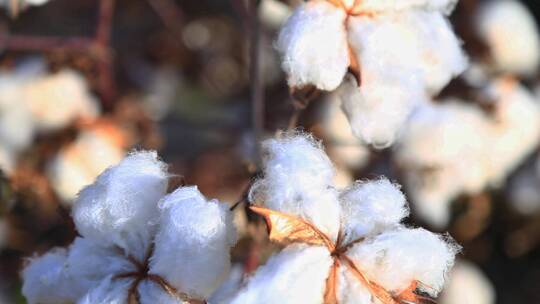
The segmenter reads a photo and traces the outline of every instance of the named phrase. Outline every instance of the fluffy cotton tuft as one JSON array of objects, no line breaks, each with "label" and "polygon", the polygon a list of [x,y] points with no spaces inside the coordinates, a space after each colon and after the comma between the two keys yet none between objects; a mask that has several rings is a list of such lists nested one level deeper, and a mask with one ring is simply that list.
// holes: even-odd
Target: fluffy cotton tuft
[{"label": "fluffy cotton tuft", "polygon": [[166,172],[166,165],[158,160],[156,152],[138,152],[129,155],[119,164],[108,169],[97,178],[95,183],[83,189],[74,204],[73,215],[77,230],[85,237],[112,243],[121,247],[129,254],[134,253],[144,253],[148,247],[158,214],[156,206],[161,197],[165,194],[169,177]]},{"label": "fluffy cotton tuft", "polygon": [[22,288],[22,293],[30,304],[38,303],[47,304],[70,303],[77,299],[76,298],[78,287],[71,276],[65,274],[66,265],[67,251],[63,249],[55,249],[40,257],[31,259],[29,263],[22,273],[24,284]]},{"label": "fluffy cotton tuft", "polygon": [[332,190],[335,171],[328,157],[319,143],[310,137],[284,134],[282,139],[264,141],[263,148],[266,155],[264,167],[264,178],[257,181],[251,190],[250,195],[253,201],[262,202],[268,207],[282,212],[291,213],[306,219],[315,223],[331,236],[335,238],[339,229],[338,191]]},{"label": "fluffy cotton tuft", "polygon": [[540,62],[540,38],[534,17],[528,9],[521,2],[512,0],[497,0],[495,1],[487,1],[481,7],[476,25],[478,34],[485,40],[489,47],[495,68],[503,72],[521,74],[519,75],[531,76],[536,72]]},{"label": "fluffy cotton tuft", "polygon": [[227,275],[230,267],[229,249],[236,242],[236,234],[228,206],[215,200],[207,201],[195,187],[180,188],[160,201],[165,192],[168,181],[166,165],[158,160],[156,152],[136,152],[129,155],[119,164],[108,169],[91,185],[83,190],[74,206],[74,221],[82,237],[78,237],[68,249],[55,250],[39,258],[33,259],[23,272],[23,293],[30,303],[127,303],[138,297],[141,303],[157,303],[178,304],[206,299]]},{"label": "fluffy cotton tuft", "polygon": [[311,1],[300,6],[287,21],[280,34],[277,43],[277,48],[283,56],[282,66],[288,76],[288,82],[291,87],[301,87],[311,84],[322,90],[333,90],[338,87],[347,70],[349,62],[346,33],[343,25],[346,16],[344,11],[325,1]]},{"label": "fluffy cotton tuft", "polygon": [[412,280],[419,280],[422,284],[418,287],[433,296],[440,292],[444,284],[445,276],[453,265],[454,258],[460,247],[449,242],[441,237],[421,228],[413,229],[402,229],[385,232],[350,249],[350,256],[358,265],[361,270],[372,280],[388,290],[398,293],[409,287]]},{"label": "fluffy cotton tuft", "polygon": [[[195,187],[185,187],[177,190],[163,199],[159,204],[162,211],[160,229],[157,234],[155,251],[150,263],[150,272],[163,276],[169,283],[179,287],[190,296],[194,298],[207,298],[218,286],[228,273],[230,265],[229,249],[236,241],[235,232],[232,220],[232,213],[228,211],[228,206],[215,200],[207,201]],[[181,261],[192,261],[185,264]]]},{"label": "fluffy cotton tuft", "polygon": [[400,186],[392,183],[386,179],[382,179],[373,181],[356,183],[348,189],[341,193],[340,199],[341,205],[341,217],[342,225],[349,242],[374,233],[379,233],[384,230],[398,225],[402,219],[408,216],[409,212],[404,194],[400,190]]},{"label": "fluffy cotton tuft", "polygon": [[[268,200],[262,200],[262,206],[252,210],[263,215],[273,211],[264,208],[273,209],[287,214],[266,216],[273,239],[289,244],[284,250],[270,258],[266,265],[262,266],[231,303],[305,303],[309,304],[322,303],[328,291],[328,278],[334,273],[337,279],[334,291],[330,291],[340,303],[375,303],[373,288],[360,276],[383,287],[388,295],[395,296],[417,283],[420,289],[435,297],[441,289],[447,272],[453,264],[455,254],[460,249],[450,240],[422,229],[408,229],[399,222],[409,214],[405,198],[399,187],[384,179],[357,183],[341,193],[335,203],[340,213],[338,238],[332,238],[320,223],[312,220],[319,218],[313,214],[327,215],[328,209],[315,207],[321,201],[327,203],[324,196],[313,197],[311,217],[306,217],[292,209],[295,214]],[[311,161],[318,165],[324,158],[325,169],[329,166],[319,146],[308,137],[295,134],[267,141],[264,146],[270,151],[263,168],[265,175],[261,184],[268,183],[269,177],[281,177],[291,183],[300,183],[296,181],[303,177],[302,183],[311,181],[304,175]],[[291,217],[300,217],[315,228],[297,225],[297,221],[291,221]],[[320,235],[321,231],[325,236],[320,239],[329,239],[331,243],[314,241],[311,232]],[[335,193],[336,189],[329,185],[317,188],[321,194],[325,192]],[[255,191],[260,191],[261,185],[255,184]],[[362,274],[354,273],[355,267]],[[284,188],[284,192],[290,192],[290,188]],[[317,177],[310,177],[320,179],[324,172]],[[288,179],[294,175],[296,180]]]}]

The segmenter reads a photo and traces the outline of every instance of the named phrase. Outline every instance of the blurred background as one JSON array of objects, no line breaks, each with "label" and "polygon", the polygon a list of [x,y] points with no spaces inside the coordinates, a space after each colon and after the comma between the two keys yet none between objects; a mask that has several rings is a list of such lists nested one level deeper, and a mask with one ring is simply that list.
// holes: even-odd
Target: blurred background
[{"label": "blurred background", "polygon": [[[70,206],[78,191],[132,149],[156,149],[177,176],[173,183],[196,184],[207,197],[215,197],[232,205],[243,198],[245,190],[258,171],[258,141],[284,129],[297,127],[314,133],[324,144],[338,169],[336,183],[344,186],[355,180],[385,175],[401,184],[411,201],[412,215],[410,224],[448,233],[464,247],[440,303],[540,303],[540,150],[540,82],[538,66],[540,47],[537,24],[540,17],[540,1],[461,0],[450,19],[470,58],[471,69],[454,81],[435,100],[444,106],[446,99],[475,114],[482,125],[496,126],[500,132],[490,140],[504,150],[485,146],[480,153],[449,157],[433,139],[422,153],[405,143],[383,150],[374,150],[354,138],[334,94],[314,94],[305,105],[293,104],[274,44],[281,25],[301,1],[260,0],[260,4],[239,0],[0,0],[0,218],[0,303],[25,303],[20,293],[20,271],[25,259],[54,247],[69,245],[76,235],[70,216]],[[241,239],[233,251],[234,267],[227,284],[235,287],[276,249],[266,241],[264,224],[241,204],[234,210]],[[462,179],[456,164],[469,158],[472,165],[460,170],[470,172],[491,153],[510,158],[503,167],[494,169],[495,178],[472,185],[449,186],[449,180]],[[507,105],[523,104],[527,110],[517,111],[517,120],[505,120]],[[475,123],[449,114],[450,125],[470,126],[472,134],[477,130]],[[475,138],[469,134],[457,133],[452,147]],[[500,85],[505,93],[490,97],[485,88]],[[422,156],[422,162],[407,161],[407,153]],[[439,138],[447,129],[429,135]],[[426,192],[437,199],[425,199]]]}]

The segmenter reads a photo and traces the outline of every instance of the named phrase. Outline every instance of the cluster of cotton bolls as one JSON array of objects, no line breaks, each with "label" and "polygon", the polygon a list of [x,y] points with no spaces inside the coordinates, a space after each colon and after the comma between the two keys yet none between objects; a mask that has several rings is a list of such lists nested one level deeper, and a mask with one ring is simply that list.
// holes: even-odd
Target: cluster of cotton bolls
[{"label": "cluster of cotton bolls", "polygon": [[52,74],[46,74],[43,61],[27,61],[13,71],[4,71],[0,73],[0,168],[7,173],[11,172],[15,165],[18,153],[30,146],[36,134],[55,131],[73,123],[76,119],[91,120],[98,116],[99,108],[97,100],[92,96],[84,79],[81,75],[71,70],[65,70]]},{"label": "cluster of cotton bolls", "polygon": [[[456,0],[436,1],[377,1],[313,0],[300,5],[286,23],[279,36],[277,46],[283,58],[282,66],[287,74],[289,85],[294,89],[312,85],[321,90],[332,91],[342,86],[343,109],[348,116],[353,132],[366,142],[378,147],[386,147],[394,141],[400,128],[416,105],[428,102],[431,96],[436,94],[455,76],[461,73],[467,66],[467,61],[460,47],[460,43],[446,18],[456,4]],[[345,77],[348,70],[356,77]]]},{"label": "cluster of cotton bolls", "polygon": [[98,177],[95,182],[80,193],[73,207],[73,219],[80,236],[67,248],[56,248],[41,256],[30,259],[23,272],[23,295],[31,303],[203,303],[226,277],[230,267],[229,249],[235,242],[236,237],[228,205],[215,200],[208,200],[194,187],[181,187],[166,195],[169,175],[165,164],[159,161],[155,152],[136,152],[129,155],[117,165],[109,168]]},{"label": "cluster of cotton bolls", "polygon": [[434,225],[444,227],[449,221],[449,205],[459,194],[477,194],[489,186],[498,187],[524,158],[533,152],[540,140],[540,105],[534,95],[513,79],[505,78],[496,80],[485,89],[486,96],[493,102],[494,113],[489,115],[476,106],[453,100],[447,100],[437,105],[427,105],[416,112],[410,121],[404,133],[402,140],[396,150],[395,157],[404,170],[406,185],[412,197],[419,215]]},{"label": "cluster of cotton bolls", "polygon": [[[493,110],[484,112],[480,105],[453,98],[441,99],[440,104],[424,105],[410,117],[395,155],[403,170],[406,184],[419,215],[431,224],[442,228],[449,222],[450,203],[461,194],[475,195],[489,187],[501,186],[509,175],[537,147],[540,140],[540,103],[537,96],[518,81],[518,77],[530,77],[537,70],[540,59],[540,40],[532,14],[520,2],[511,0],[500,1],[487,1],[481,6],[477,17],[476,30],[488,47],[490,57],[474,63],[464,75],[464,79],[483,100],[483,105]],[[513,192],[527,200],[523,194],[531,194],[529,186]],[[530,179],[526,184],[531,185]]]},{"label": "cluster of cotton bolls", "polygon": [[96,176],[97,176],[108,167],[121,161],[125,154],[128,142],[127,134],[117,125],[113,122],[106,119],[100,119],[87,126],[83,126],[74,142],[63,148],[49,161],[47,174],[55,191],[65,203],[71,203],[78,193],[83,187],[92,183]]},{"label": "cluster of cotton bolls", "polygon": [[401,222],[409,213],[406,200],[398,185],[392,183],[385,178],[354,183],[342,191],[336,189],[333,179],[335,169],[321,146],[310,137],[296,134],[286,134],[279,138],[266,141],[263,145],[266,157],[263,168],[264,176],[255,183],[251,190],[252,210],[264,216],[270,227],[270,239],[286,245],[284,249],[269,259],[254,275],[231,303],[322,303],[359,303],[392,303],[399,300],[416,302],[422,297],[415,292],[420,290],[431,296],[436,296],[443,286],[446,273],[452,265],[458,248],[445,237],[434,234],[424,229],[405,227]]}]

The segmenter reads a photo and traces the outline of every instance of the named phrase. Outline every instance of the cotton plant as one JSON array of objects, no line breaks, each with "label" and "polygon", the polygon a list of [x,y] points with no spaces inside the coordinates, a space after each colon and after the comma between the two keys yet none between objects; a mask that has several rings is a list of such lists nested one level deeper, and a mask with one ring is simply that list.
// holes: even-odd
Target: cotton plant
[{"label": "cotton plant", "polygon": [[335,188],[333,181],[334,167],[319,143],[307,136],[296,134],[288,134],[279,138],[266,141],[263,146],[266,157],[263,168],[264,177],[256,181],[251,190],[250,197],[255,204],[250,207],[252,211],[264,216],[268,225],[270,239],[283,245],[284,249],[270,258],[265,265],[261,266],[231,303],[419,303],[437,295],[444,283],[445,275],[452,265],[458,248],[448,237],[434,234],[421,228],[410,228],[401,223],[409,212],[405,198],[399,187],[384,178],[352,184],[348,189],[341,191]]},{"label": "cotton plant", "polygon": [[540,138],[540,106],[534,95],[512,78],[498,78],[483,90],[483,96],[492,102],[493,113],[489,114],[472,104],[457,100],[448,100],[436,105],[427,105],[416,112],[408,123],[401,140],[395,151],[395,159],[404,172],[404,180],[418,215],[432,225],[441,228],[445,227],[450,219],[450,208],[452,201],[462,194],[473,195],[481,192],[488,187],[499,187],[504,184],[506,178],[538,145]]},{"label": "cotton plant", "polygon": [[490,54],[490,59],[484,67],[491,70],[530,77],[535,75],[539,66],[540,60],[540,37],[535,19],[533,15],[526,6],[519,1],[515,0],[494,0],[484,2],[480,7],[475,23],[476,31],[481,39],[485,42],[488,47]]},{"label": "cotton plant", "polygon": [[208,200],[194,187],[181,187],[166,195],[169,174],[165,164],[159,161],[155,152],[134,152],[119,163],[103,172],[94,183],[81,191],[73,207],[73,219],[79,235],[68,248],[56,248],[41,256],[30,259],[22,273],[24,281],[22,291],[29,303],[120,303],[203,303],[226,276],[230,266],[229,250],[235,241],[235,230],[231,222],[231,215],[227,205],[215,200]]},{"label": "cotton plant", "polygon": [[[299,6],[285,24],[278,38],[277,47],[282,56],[282,66],[288,77],[289,86],[294,90],[310,86],[325,91],[332,91],[342,86],[343,109],[347,115],[354,133],[366,142],[380,148],[390,145],[408,116],[417,105],[428,102],[430,96],[435,95],[455,76],[461,73],[467,66],[467,60],[461,49],[460,42],[453,32],[447,18],[456,4],[456,0],[385,1],[323,0],[311,0]],[[354,76],[345,77],[348,71]]]},{"label": "cotton plant", "polygon": [[75,141],[60,150],[47,164],[47,175],[53,188],[65,204],[70,205],[76,197],[77,193],[87,185],[91,184],[100,173],[110,166],[120,162],[124,158],[129,141],[128,134],[117,124],[110,120],[104,119],[100,119],[87,126],[83,126],[79,132]]}]

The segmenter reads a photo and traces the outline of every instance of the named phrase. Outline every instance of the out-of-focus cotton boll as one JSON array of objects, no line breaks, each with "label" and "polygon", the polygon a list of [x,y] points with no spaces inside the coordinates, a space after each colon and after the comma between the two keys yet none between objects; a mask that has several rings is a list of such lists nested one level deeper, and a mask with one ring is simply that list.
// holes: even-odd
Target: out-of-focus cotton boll
[{"label": "out-of-focus cotton boll", "polygon": [[45,304],[72,303],[76,300],[79,289],[73,277],[66,273],[66,265],[67,251],[63,249],[55,249],[40,257],[31,259],[22,273],[24,284],[22,288],[22,292],[30,304],[36,304],[40,303]]},{"label": "out-of-focus cotton boll", "polygon": [[449,274],[448,280],[446,284],[443,292],[439,298],[437,303],[444,304],[491,304],[495,303],[496,296],[494,287],[478,267],[471,263],[463,260],[458,260],[455,266]]},{"label": "out-of-focus cotton boll", "polygon": [[126,251],[126,254],[143,254],[137,258],[143,258],[151,240],[151,236],[154,229],[154,224],[158,217],[157,203],[165,193],[168,181],[165,164],[159,161],[155,152],[138,152],[128,156],[119,164],[108,169],[96,178],[95,183],[83,189],[74,204],[73,209],[73,216],[77,229],[82,236],[110,243],[119,246]]},{"label": "out-of-focus cotton boll", "polygon": [[351,127],[346,116],[340,106],[340,99],[339,92],[332,93],[324,102],[324,104],[319,113],[322,130],[329,156],[333,159],[336,164],[337,170],[339,175],[340,167],[344,170],[349,169],[353,170],[362,168],[368,163],[370,154],[369,149],[363,144],[361,140],[352,133]]},{"label": "out-of-focus cotton boll", "polygon": [[234,304],[253,304],[257,303],[262,304],[281,303],[285,304],[302,303],[321,303],[323,297],[325,282],[332,264],[332,260],[327,250],[322,247],[309,247],[293,245],[274,256],[270,258],[266,264],[260,267],[255,276],[248,281],[247,288],[243,289],[231,303]]},{"label": "out-of-focus cotton boll", "polygon": [[[180,288],[192,298],[207,298],[225,278],[229,270],[229,249],[236,241],[235,231],[232,222],[232,214],[228,209],[228,205],[215,201],[207,201],[195,187],[184,187],[177,190],[163,199],[159,204],[162,211],[160,228],[155,239],[156,245],[150,266],[150,272],[162,276],[171,284]],[[191,261],[185,264],[181,261]],[[201,257],[201,252],[205,253]],[[178,241],[179,237],[182,241]]]},{"label": "out-of-focus cotton boll", "polygon": [[269,28],[273,28],[277,29],[283,25],[292,12],[288,5],[277,0],[265,0],[261,2],[260,9],[261,21]]},{"label": "out-of-focus cotton boll", "polygon": [[231,270],[227,278],[220,286],[212,295],[209,299],[207,303],[218,304],[226,304],[231,303],[232,299],[236,296],[240,289],[244,280],[244,276],[245,274],[243,265],[239,264],[236,264],[231,267]]},{"label": "out-of-focus cotton boll", "polygon": [[404,169],[406,186],[411,196],[416,210],[421,217],[438,227],[444,227],[449,219],[449,203],[461,193],[474,193],[480,191],[485,185],[489,177],[489,173],[485,151],[490,145],[489,139],[491,134],[488,123],[491,119],[478,108],[466,105],[462,102],[450,100],[441,105],[426,105],[418,109],[411,118],[404,132],[395,154],[396,160]]},{"label": "out-of-focus cotton boll", "polygon": [[492,99],[497,101],[495,117],[495,122],[493,126],[492,145],[486,148],[492,153],[488,154],[490,158],[491,171],[490,184],[497,186],[503,183],[508,174],[518,166],[526,156],[530,155],[537,146],[540,140],[540,104],[536,99],[534,95],[516,81],[510,78],[502,78],[493,82],[486,90],[487,95]]},{"label": "out-of-focus cotton boll", "polygon": [[[540,211],[540,170],[528,167],[516,175],[510,180],[508,198],[509,203],[515,210],[524,215],[530,215]],[[540,164],[537,160],[536,167]]]},{"label": "out-of-focus cotton boll", "polygon": [[540,61],[540,38],[535,20],[532,14],[521,2],[513,0],[497,0],[493,1],[488,1],[481,7],[477,21],[477,30],[479,34],[489,46],[496,70],[509,73],[514,73],[526,76],[530,76],[536,72]]},{"label": "out-of-focus cotton boll", "polygon": [[202,303],[227,276],[230,267],[229,250],[237,239],[228,205],[214,200],[208,202],[195,187],[180,188],[162,199],[165,193],[169,175],[166,171],[166,165],[158,160],[156,152],[134,152],[115,166],[111,167],[101,174],[94,183],[83,190],[74,204],[74,220],[80,235],[67,250],[63,249],[55,250],[41,257],[33,259],[23,272],[23,293],[30,303],[130,303],[137,298],[141,304],[160,303],[174,304],[189,303]]},{"label": "out-of-focus cotton boll", "polygon": [[404,195],[400,190],[398,185],[394,185],[384,178],[377,181],[363,182],[356,183],[348,189],[342,192],[340,197],[341,207],[341,220],[343,224],[345,234],[349,239],[344,241],[350,241],[373,234],[398,225],[402,219],[408,216],[409,212]]},{"label": "out-of-focus cotton boll", "polygon": [[257,181],[252,188],[250,195],[252,200],[256,202],[263,202],[268,207],[282,212],[291,213],[306,219],[314,223],[333,238],[336,238],[339,228],[339,216],[338,195],[337,191],[332,190],[335,171],[330,160],[322,148],[320,143],[308,136],[292,136],[285,134],[282,139],[268,140],[262,144],[266,155],[264,167],[265,177]]},{"label": "out-of-focus cotton boll", "polygon": [[[441,289],[447,272],[453,264],[455,254],[460,249],[452,241],[422,229],[408,229],[399,222],[409,214],[405,198],[399,187],[382,178],[378,180],[358,183],[343,191],[336,202],[340,213],[338,238],[334,239],[318,223],[287,210],[272,210],[273,205],[264,200],[261,206],[252,207],[253,211],[264,216],[270,230],[270,238],[286,245],[285,249],[270,258],[266,265],[262,265],[231,303],[255,303],[259,304],[282,303],[341,303],[378,303],[380,299],[395,299],[396,303],[414,296],[411,292],[416,287],[435,297]],[[295,134],[281,138],[267,141],[265,147],[275,150],[279,148],[281,158],[296,162],[300,159],[320,159],[322,150],[312,142],[309,150],[303,145],[311,139]],[[301,166],[295,167],[275,164],[275,157],[267,159],[264,168],[265,181],[269,176],[290,175],[292,170],[306,170]],[[326,213],[328,209],[313,204],[313,212]],[[328,185],[319,191],[336,192],[335,188]],[[315,204],[321,199],[314,197]],[[371,282],[377,283],[376,288]]]},{"label": "out-of-focus cotton boll", "polygon": [[292,16],[288,19],[279,36],[277,47],[283,57],[282,66],[288,76],[288,82],[291,87],[302,87],[311,84],[322,90],[333,90],[338,87],[347,70],[349,63],[347,40],[344,24],[346,15],[344,11],[325,1],[316,0],[305,3],[295,10]]},{"label": "out-of-focus cotton boll", "polygon": [[439,293],[443,287],[446,273],[453,267],[454,256],[460,250],[457,245],[449,244],[441,237],[421,228],[415,229],[403,229],[390,230],[351,248],[349,252],[352,259],[357,263],[359,268],[372,280],[387,289],[398,293],[409,287],[410,282],[415,279],[423,283],[419,287],[425,292],[433,296]]},{"label": "out-of-focus cotton boll", "polygon": [[127,136],[118,126],[111,122],[105,121],[99,121],[80,132],[76,140],[68,146],[62,149],[51,161],[48,165],[48,175],[52,183],[53,188],[66,204],[71,204],[79,191],[85,186],[91,184],[96,177],[108,167],[120,162],[124,156],[127,143]]},{"label": "out-of-focus cotton boll", "polygon": [[99,114],[98,101],[90,94],[89,89],[83,77],[79,74],[70,70],[64,70],[57,73],[46,76],[27,83],[23,88],[23,97],[29,106],[38,130],[54,130],[65,126],[78,119],[92,120]]}]

